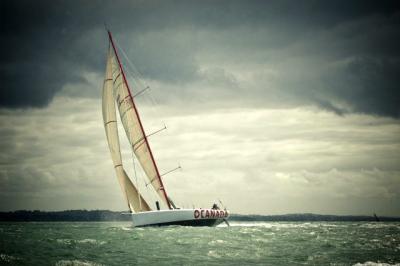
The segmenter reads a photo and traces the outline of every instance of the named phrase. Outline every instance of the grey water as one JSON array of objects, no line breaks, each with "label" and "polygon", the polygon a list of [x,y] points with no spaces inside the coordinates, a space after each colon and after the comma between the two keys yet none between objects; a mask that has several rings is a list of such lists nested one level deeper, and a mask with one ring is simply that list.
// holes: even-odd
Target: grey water
[{"label": "grey water", "polygon": [[231,227],[221,226],[215,228],[201,227],[184,227],[132,228],[128,222],[28,222],[24,223],[0,223],[0,265],[7,265],[400,265],[400,223],[396,222],[271,222],[231,222]]}]

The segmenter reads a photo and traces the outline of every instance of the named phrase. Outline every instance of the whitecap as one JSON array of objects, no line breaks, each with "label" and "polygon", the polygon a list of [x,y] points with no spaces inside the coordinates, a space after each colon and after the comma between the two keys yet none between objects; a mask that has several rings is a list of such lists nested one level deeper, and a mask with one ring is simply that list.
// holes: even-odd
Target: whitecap
[{"label": "whitecap", "polygon": [[215,245],[222,244],[226,243],[226,241],[219,239],[215,240],[213,240],[208,243],[210,245]]},{"label": "whitecap", "polygon": [[330,227],[332,225],[320,223],[314,223],[306,222],[302,223],[292,222],[232,222],[229,224],[233,227],[256,227],[269,228],[279,230],[282,228],[318,228],[322,226]]},{"label": "whitecap", "polygon": [[207,256],[216,258],[220,258],[221,256],[216,253],[217,252],[213,250],[209,250]]},{"label": "whitecap", "polygon": [[270,223],[260,222],[231,222],[230,225],[232,227],[261,227],[270,228],[274,225]]},{"label": "whitecap", "polygon": [[93,239],[82,239],[84,240],[80,240],[76,241],[79,243],[88,244],[95,244],[102,245],[106,243],[105,241],[100,241]]},{"label": "whitecap", "polygon": [[62,244],[71,244],[72,240],[70,239],[56,239],[56,242]]},{"label": "whitecap", "polygon": [[55,263],[56,266],[101,266],[104,264],[101,264],[93,262],[88,261],[72,260],[61,260]]},{"label": "whitecap", "polygon": [[359,227],[372,229],[377,228],[389,228],[393,227],[399,229],[400,227],[400,225],[397,223],[379,223],[373,222],[375,223],[366,223],[359,225],[361,226]]},{"label": "whitecap", "polygon": [[18,260],[18,258],[10,255],[4,254],[1,253],[0,256],[0,262],[11,262],[17,260]]},{"label": "whitecap", "polygon": [[352,266],[400,266],[400,263],[391,264],[387,263],[378,262],[366,261],[368,262],[361,263],[357,263]]}]

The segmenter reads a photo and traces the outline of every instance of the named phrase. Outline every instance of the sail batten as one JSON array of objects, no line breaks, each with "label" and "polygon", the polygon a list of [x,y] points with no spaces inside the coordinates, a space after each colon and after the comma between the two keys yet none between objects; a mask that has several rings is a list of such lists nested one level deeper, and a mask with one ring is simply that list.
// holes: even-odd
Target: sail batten
[{"label": "sail batten", "polygon": [[126,135],[130,143],[134,153],[140,164],[146,176],[150,180],[156,177],[156,182],[151,182],[154,189],[166,207],[170,209],[171,207],[153,156],[142,125],[138,112],[136,108],[124,73],[115,47],[112,38],[110,31],[109,33],[109,37],[114,53],[116,60],[112,60],[112,68],[111,73],[112,73],[114,97]]}]

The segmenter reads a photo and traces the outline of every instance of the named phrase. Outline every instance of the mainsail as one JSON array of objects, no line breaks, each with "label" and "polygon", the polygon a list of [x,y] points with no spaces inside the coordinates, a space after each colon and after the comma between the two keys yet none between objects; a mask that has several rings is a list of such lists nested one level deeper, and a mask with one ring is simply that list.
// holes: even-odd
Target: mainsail
[{"label": "mainsail", "polygon": [[127,203],[130,210],[135,212],[151,210],[147,203],[138,192],[136,188],[132,183],[127,174],[123,168],[120,149],[117,125],[115,102],[113,94],[112,64],[113,58],[111,47],[108,54],[105,78],[103,88],[103,94],[102,105],[104,126],[112,159],[119,183],[125,197]]},{"label": "mainsail", "polygon": [[[105,127],[111,153],[113,158],[114,166],[118,169],[118,164],[122,165],[118,137],[116,129],[115,102],[118,108],[120,119],[124,128],[132,149],[142,168],[148,179],[148,185],[152,186],[158,195],[165,207],[171,208],[168,198],[155,162],[137,111],[124,74],[110,31],[108,32],[111,45],[107,65],[106,77],[104,87],[106,90],[106,100],[104,100],[105,94],[103,91],[103,118],[105,113],[104,108],[105,101],[108,109],[112,107],[114,111],[112,116],[106,111],[107,120],[104,118]],[[133,185],[127,187],[140,197],[141,201],[138,205],[144,206],[143,203],[149,208],[149,206],[139,194]],[[124,171],[119,173],[117,169],[117,175],[120,174],[119,179],[123,176],[132,184]],[[123,190],[127,194],[127,189],[126,180],[119,184],[124,184]],[[129,200],[130,196],[127,195],[129,204],[134,205]],[[116,147],[116,142],[118,145],[118,150]]]}]

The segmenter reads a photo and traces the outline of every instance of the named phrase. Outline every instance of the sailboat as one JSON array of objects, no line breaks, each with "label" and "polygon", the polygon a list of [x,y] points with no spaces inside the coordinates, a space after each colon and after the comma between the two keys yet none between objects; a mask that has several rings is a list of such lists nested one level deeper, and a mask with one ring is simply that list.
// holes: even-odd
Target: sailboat
[{"label": "sailboat", "polygon": [[[180,225],[185,226],[215,226],[225,221],[225,223],[230,213],[225,209],[220,209],[216,204],[211,208],[200,208],[186,209],[178,208],[169,197],[160,174],[149,143],[148,136],[145,132],[135,101],[127,80],[123,66],[121,61],[114,41],[111,32],[107,29],[109,43],[102,99],[102,104],[103,120],[110,153],[118,181],[126,202],[135,227],[154,226]],[[134,157],[138,162],[142,169],[147,187],[151,188],[153,199],[145,195],[150,189],[141,190],[137,182],[133,183],[125,170],[122,159],[118,132],[117,117],[116,110],[118,109],[119,116]]]}]

